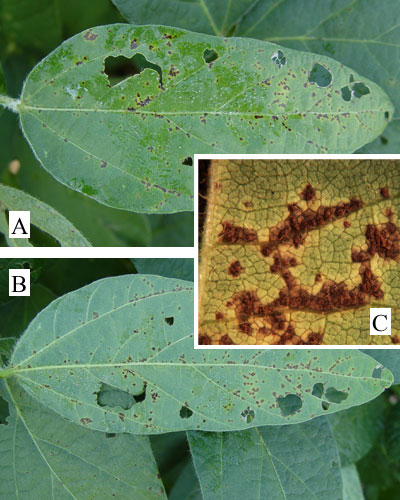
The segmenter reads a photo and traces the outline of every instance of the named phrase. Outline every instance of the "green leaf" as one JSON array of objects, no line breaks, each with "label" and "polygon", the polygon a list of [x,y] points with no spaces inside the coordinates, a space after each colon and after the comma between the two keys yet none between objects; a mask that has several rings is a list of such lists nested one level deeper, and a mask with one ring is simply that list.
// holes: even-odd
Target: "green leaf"
[{"label": "green leaf", "polygon": [[144,258],[140,259],[131,259],[137,271],[142,274],[152,274],[167,277],[175,278],[190,281],[194,281],[194,264],[193,259],[178,258],[174,259],[168,258]]},{"label": "green leaf", "polygon": [[184,498],[186,500],[204,500],[201,490],[199,482],[197,478],[193,463],[191,459],[186,462],[186,464],[170,491],[168,497],[169,500],[180,500]]},{"label": "green leaf", "polygon": [[399,351],[395,350],[383,349],[370,349],[361,351],[370,356],[376,360],[391,371],[394,377],[394,384],[400,384],[400,355]]},{"label": "green leaf", "polygon": [[228,0],[196,0],[189,2],[178,0],[113,0],[126,19],[135,24],[163,24],[175,26],[205,33],[255,38],[280,44],[292,48],[331,57],[366,76],[383,88],[396,107],[396,117],[400,116],[399,76],[395,62],[400,58],[399,21],[398,0],[387,0],[383,10],[381,0],[370,0],[362,2],[355,2],[348,0],[334,0],[327,2],[281,0],[273,3],[269,0],[232,2]]},{"label": "green leaf", "polygon": [[198,475],[204,500],[213,500],[217,498],[259,498],[262,491],[262,498],[308,500],[312,498],[322,498],[328,500],[341,500],[342,482],[339,457],[334,438],[326,418],[322,417],[309,422],[291,426],[267,426],[240,432],[219,433],[187,432],[195,467]]},{"label": "green leaf", "polygon": [[400,149],[400,118],[392,120],[381,135],[371,143],[364,146],[357,151],[358,154],[397,154]]},{"label": "green leaf", "polygon": [[[393,381],[390,372],[384,368],[378,379],[374,371],[376,362],[358,351],[321,351],[317,357],[314,351],[206,351],[193,349],[193,283],[148,275],[127,275],[100,280],[55,300],[33,320],[17,344],[11,358],[9,367],[0,372],[0,378],[12,376],[34,397],[66,418],[91,428],[108,432],[127,432],[149,434],[191,429],[210,430],[237,430],[260,425],[296,423],[364,403],[378,396]],[[135,402],[128,410],[111,406],[99,406],[97,397],[105,383],[134,396]],[[323,397],[313,395],[315,384],[323,385]],[[329,394],[336,391],[343,395],[342,402],[336,402]],[[295,398],[297,405],[290,405],[289,400]]]},{"label": "green leaf", "polygon": [[0,0],[0,38],[1,46],[0,55],[3,56],[8,54],[22,51],[29,52],[37,51],[40,54],[45,54],[51,50],[62,41],[61,23],[57,3],[53,0],[20,0],[16,2],[13,0]]},{"label": "green leaf", "polygon": [[8,425],[0,425],[0,470],[1,496],[8,500],[23,498],[27,500],[41,498],[74,499],[90,499],[131,498],[147,500],[166,499],[162,483],[157,477],[157,470],[148,439],[143,436],[122,435],[112,436],[86,429],[63,419],[55,413],[46,409],[28,395],[16,384],[11,381],[5,384],[10,410]]},{"label": "green leaf", "polygon": [[373,445],[383,426],[383,398],[379,397],[369,403],[346,410],[329,416],[329,421],[333,431],[338,447],[340,454],[341,463],[344,467],[358,461],[369,452]]},{"label": "green leaf", "polygon": [[[46,204],[19,190],[4,185],[0,185],[0,213],[6,210],[25,210],[30,211],[31,223],[43,231],[49,234],[59,242],[61,246],[91,246],[89,242],[80,234],[78,230],[61,215],[52,208]],[[9,242],[16,242],[13,239]],[[8,230],[6,235],[8,238]]]},{"label": "green leaf", "polygon": [[151,246],[178,246],[193,247],[194,243],[194,224],[193,213],[175,213],[177,214],[159,215],[148,215],[148,216],[152,230],[152,235]]},{"label": "green leaf", "polygon": [[[255,40],[217,38],[171,28],[116,24],[95,28],[74,36],[39,63],[27,77],[18,107],[23,131],[42,165],[61,182],[109,206],[140,212],[172,212],[193,210],[193,168],[190,164],[193,153],[288,152],[295,150],[300,153],[351,152],[372,140],[383,131],[392,112],[392,106],[384,93],[374,84],[358,76],[355,72],[328,58],[284,49],[285,65],[272,61],[278,46]],[[109,59],[117,57],[141,59],[140,72],[114,85],[105,72]],[[353,77],[354,82],[368,87],[369,93],[348,102],[341,97],[341,90]],[[325,88],[325,82],[311,83],[307,77],[316,64],[332,74],[332,82]],[[211,63],[206,62],[205,55],[209,50],[218,57]]]},{"label": "green leaf", "polygon": [[364,500],[364,496],[357,469],[355,464],[351,464],[344,467],[342,467],[343,493],[343,500]]}]

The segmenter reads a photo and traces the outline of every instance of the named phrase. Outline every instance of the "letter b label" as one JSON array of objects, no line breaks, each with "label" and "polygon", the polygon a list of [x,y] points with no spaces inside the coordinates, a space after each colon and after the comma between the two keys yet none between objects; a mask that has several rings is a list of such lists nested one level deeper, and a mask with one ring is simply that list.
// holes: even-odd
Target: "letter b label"
[{"label": "letter b label", "polygon": [[30,269],[9,269],[9,296],[30,296]]}]

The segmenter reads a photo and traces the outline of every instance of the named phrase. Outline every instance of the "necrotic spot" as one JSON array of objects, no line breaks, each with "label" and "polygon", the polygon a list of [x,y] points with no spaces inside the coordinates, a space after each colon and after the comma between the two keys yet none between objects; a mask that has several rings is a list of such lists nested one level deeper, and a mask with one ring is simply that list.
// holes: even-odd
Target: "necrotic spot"
[{"label": "necrotic spot", "polygon": [[278,397],[277,402],[283,416],[290,416],[294,414],[301,409],[303,403],[300,397],[295,394],[289,394],[284,397]]},{"label": "necrotic spot", "polygon": [[330,71],[323,66],[317,63],[315,63],[310,73],[309,78],[309,83],[316,83],[318,87],[323,88],[329,86],[332,81],[332,75]]}]

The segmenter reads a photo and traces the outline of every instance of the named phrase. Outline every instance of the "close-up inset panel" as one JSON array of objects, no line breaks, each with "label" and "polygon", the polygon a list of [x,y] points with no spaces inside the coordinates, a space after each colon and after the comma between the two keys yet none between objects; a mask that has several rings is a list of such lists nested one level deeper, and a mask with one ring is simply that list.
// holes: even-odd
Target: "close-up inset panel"
[{"label": "close-up inset panel", "polygon": [[199,180],[207,179],[206,209],[201,203],[203,213],[201,235],[199,287],[199,345],[379,345],[396,346],[399,341],[400,247],[400,162],[392,160],[236,160],[212,160],[211,165],[203,164]]}]

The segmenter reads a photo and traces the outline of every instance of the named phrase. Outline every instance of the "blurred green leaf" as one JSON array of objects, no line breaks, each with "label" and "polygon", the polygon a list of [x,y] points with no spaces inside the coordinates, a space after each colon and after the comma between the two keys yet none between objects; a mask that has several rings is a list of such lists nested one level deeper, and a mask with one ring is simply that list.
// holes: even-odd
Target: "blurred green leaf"
[{"label": "blurred green leaf", "polygon": [[364,500],[364,497],[360,480],[357,469],[355,464],[351,464],[341,468],[343,484],[343,500]]},{"label": "blurred green leaf", "polygon": [[194,281],[194,263],[193,259],[179,258],[174,259],[172,258],[146,258],[144,259],[131,259],[137,271],[142,274],[152,274],[167,277],[191,281]]}]

